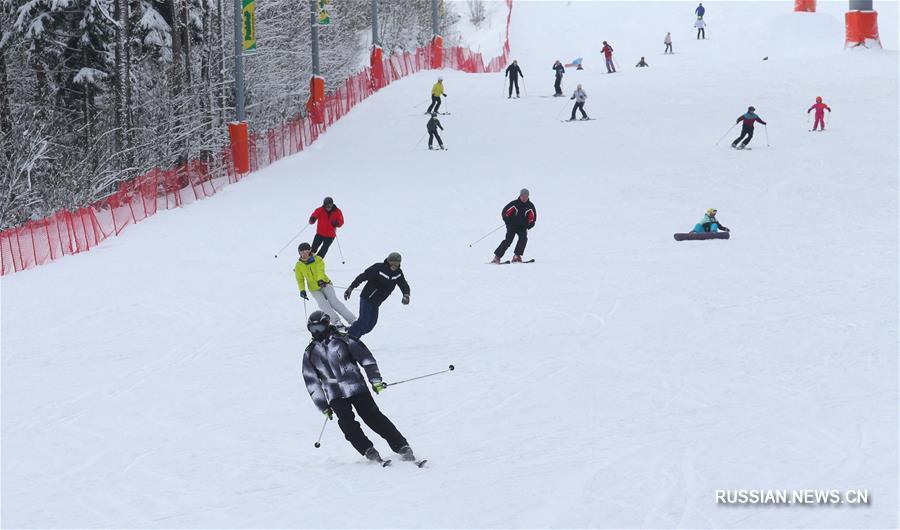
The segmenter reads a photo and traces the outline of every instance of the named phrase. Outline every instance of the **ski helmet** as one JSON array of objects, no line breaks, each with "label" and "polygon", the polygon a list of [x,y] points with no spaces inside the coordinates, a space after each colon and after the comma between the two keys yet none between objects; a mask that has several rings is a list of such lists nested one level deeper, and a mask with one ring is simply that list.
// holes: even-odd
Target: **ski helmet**
[{"label": "ski helmet", "polygon": [[438,77],[438,80],[436,81],[441,82],[443,81],[443,78],[442,77]]},{"label": "ski helmet", "polygon": [[751,106],[748,107],[748,112],[754,112],[756,110],[755,107]]},{"label": "ski helmet", "polygon": [[300,253],[304,251],[305,250],[311,250],[311,247],[309,243],[305,242],[302,243],[298,245],[298,253]]},{"label": "ski helmet", "polygon": [[527,188],[522,188],[519,195],[522,196],[526,196],[526,197],[530,196],[530,192],[529,191]]},{"label": "ski helmet", "polygon": [[323,206],[333,206],[334,204],[332,197],[325,197],[323,201]]},{"label": "ski helmet", "polygon": [[821,96],[817,96],[816,98],[816,102],[819,103],[821,103],[823,99]]},{"label": "ski helmet", "polygon": [[313,338],[317,340],[321,340],[327,337],[329,333],[331,323],[329,315],[321,310],[316,310],[309,316],[307,326],[308,331],[312,334]]},{"label": "ski helmet", "polygon": [[708,208],[706,212],[706,214],[710,216],[714,216],[717,211],[715,208]]},{"label": "ski helmet", "polygon": [[397,252],[392,252],[387,256],[386,260],[390,263],[393,262],[397,263],[401,263],[402,259],[401,255]]}]

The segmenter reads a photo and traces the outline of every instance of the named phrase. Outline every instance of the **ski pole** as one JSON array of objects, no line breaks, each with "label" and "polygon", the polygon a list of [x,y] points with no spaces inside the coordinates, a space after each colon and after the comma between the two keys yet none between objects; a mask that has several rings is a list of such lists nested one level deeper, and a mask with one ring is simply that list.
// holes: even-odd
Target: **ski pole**
[{"label": "ski pole", "polygon": [[311,225],[307,224],[303,229],[292,237],[275,255],[275,258],[278,258],[278,254],[279,254],[283,251],[298,237]]},{"label": "ski pole", "polygon": [[428,102],[429,100],[430,99],[426,99],[414,105],[412,108],[415,108],[420,106],[423,104]]},{"label": "ski pole", "polygon": [[321,445],[321,440],[329,420],[328,416],[326,416],[323,425],[322,429],[318,438],[314,445],[315,448],[319,448]]},{"label": "ski pole", "polygon": [[526,99],[528,96],[527,87],[524,81],[524,77],[523,75],[522,82],[522,86]]},{"label": "ski pole", "polygon": [[337,244],[340,256],[341,256],[342,264],[345,264],[345,260],[343,255],[339,239],[336,234],[335,239],[335,241]]},{"label": "ski pole", "polygon": [[422,141],[428,133],[427,132],[423,134],[416,143],[412,150],[416,150],[418,146]]},{"label": "ski pole", "polygon": [[505,224],[496,228],[480,238],[469,245],[470,249],[475,244],[476,244],[502,228],[506,225]]},{"label": "ski pole", "polygon": [[455,369],[454,365],[450,364],[447,370],[444,370],[408,379],[390,383],[385,383],[385,386],[394,386],[403,383],[415,380],[433,376],[452,371]]},{"label": "ski pole", "polygon": [[304,311],[307,322],[309,319],[307,308],[307,299],[303,298]]},{"label": "ski pole", "polygon": [[560,116],[564,110],[565,110],[568,105],[569,104],[563,104],[565,105],[561,108],[556,117],[557,121],[560,117]]},{"label": "ski pole", "polygon": [[769,137],[768,132],[767,125],[764,125],[764,128],[766,133],[766,137],[767,147],[770,147],[769,141]]},{"label": "ski pole", "polygon": [[716,145],[718,145],[721,141],[723,139],[728,135],[737,124],[738,123],[735,123],[729,128],[715,144]]}]

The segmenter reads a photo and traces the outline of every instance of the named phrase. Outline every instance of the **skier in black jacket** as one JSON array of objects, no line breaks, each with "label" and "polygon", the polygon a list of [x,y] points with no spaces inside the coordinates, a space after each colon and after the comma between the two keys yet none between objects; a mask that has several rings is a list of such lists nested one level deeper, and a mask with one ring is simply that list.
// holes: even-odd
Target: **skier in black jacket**
[{"label": "skier in black jacket", "polygon": [[434,111],[426,125],[426,128],[429,135],[428,148],[429,150],[433,149],[433,141],[436,137],[440,149],[445,149],[440,136],[437,131],[438,127],[443,131],[443,127],[437,117],[438,113]]},{"label": "skier in black jacket", "polygon": [[387,299],[398,284],[403,295],[401,302],[405,305],[409,305],[410,288],[400,267],[402,258],[398,252],[391,252],[383,262],[375,263],[357,276],[344,293],[345,300],[349,300],[353,290],[363,282],[367,282],[360,296],[360,306],[359,317],[347,331],[350,336],[357,339],[372,330],[377,323],[379,306]]},{"label": "skier in black jacket", "polygon": [[553,66],[553,70],[555,70],[555,82],[554,86],[555,92],[554,96],[556,97],[563,96],[561,85],[562,80],[565,69],[561,62],[558,59]]},{"label": "skier in black jacket", "polygon": [[501,212],[501,216],[506,226],[506,236],[495,251],[492,263],[500,263],[503,256],[511,244],[515,236],[519,236],[511,262],[521,262],[527,242],[527,231],[534,227],[536,220],[536,208],[529,198],[530,194],[528,189],[522,188],[519,197],[506,205]]},{"label": "skier in black jacket", "polygon": [[518,76],[522,76],[524,79],[524,74],[518,65],[516,60],[513,60],[506,70],[505,73],[505,77],[509,77],[509,92],[508,99],[512,97],[513,86],[515,86],[516,96],[519,99],[519,91]]},{"label": "skier in black jacket", "polygon": [[362,342],[335,332],[327,313],[316,311],[309,316],[307,327],[312,336],[312,340],[305,350],[302,359],[302,372],[305,385],[315,406],[330,419],[337,413],[339,426],[347,439],[360,454],[372,461],[382,462],[381,457],[355,419],[353,409],[369,427],[387,441],[392,450],[401,455],[403,460],[414,461],[415,456],[406,439],[379,409],[367,388],[359,367],[363,368],[376,395],[388,387],[382,380],[378,366],[371,352]]}]

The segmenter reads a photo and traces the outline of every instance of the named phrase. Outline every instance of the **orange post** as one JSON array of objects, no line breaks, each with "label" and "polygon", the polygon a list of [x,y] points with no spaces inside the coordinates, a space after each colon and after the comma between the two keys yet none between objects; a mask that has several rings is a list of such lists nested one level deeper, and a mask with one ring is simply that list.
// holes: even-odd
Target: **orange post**
[{"label": "orange post", "polygon": [[846,31],[845,48],[850,47],[864,46],[868,48],[873,47],[881,48],[877,22],[877,11],[850,11],[845,14]]},{"label": "orange post", "polygon": [[232,122],[228,124],[234,168],[237,173],[249,173],[249,153],[248,130],[248,125],[245,120],[244,122]]},{"label": "orange post", "polygon": [[816,0],[795,0],[794,5],[794,12],[816,12]]},{"label": "orange post", "polygon": [[431,69],[442,69],[443,41],[441,35],[435,35],[433,38],[431,47],[432,53]]},{"label": "orange post", "polygon": [[379,89],[385,86],[383,56],[383,51],[381,47],[377,45],[374,45],[372,51],[370,59],[370,63],[373,79],[373,84],[375,89]]},{"label": "orange post", "polygon": [[325,81],[323,77],[314,75],[311,79],[310,84],[310,95],[306,105],[307,110],[309,114],[313,119],[315,123],[324,123]]}]

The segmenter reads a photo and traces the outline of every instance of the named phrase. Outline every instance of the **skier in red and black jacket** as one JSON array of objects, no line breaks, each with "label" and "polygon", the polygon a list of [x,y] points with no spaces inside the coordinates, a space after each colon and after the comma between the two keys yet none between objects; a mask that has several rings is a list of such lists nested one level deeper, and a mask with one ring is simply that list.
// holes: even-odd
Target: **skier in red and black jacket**
[{"label": "skier in red and black jacket", "polygon": [[495,251],[492,263],[500,263],[503,256],[513,241],[514,237],[519,236],[511,262],[521,262],[527,242],[527,231],[534,227],[537,217],[535,205],[530,201],[530,190],[522,188],[519,197],[506,205],[501,212],[501,216],[506,226],[506,236]]},{"label": "skier in red and black jacket", "polygon": [[603,41],[603,46],[601,50],[605,57],[606,66],[608,71],[607,73],[615,73],[616,71],[614,63],[612,56],[614,50],[608,43],[607,41]]},{"label": "skier in red and black jacket", "polygon": [[312,252],[324,258],[330,246],[336,237],[336,228],[343,226],[344,220],[341,210],[334,203],[332,197],[325,197],[322,206],[313,211],[309,219],[309,224],[317,224],[316,232],[311,247]]},{"label": "skier in red and black jacket", "polygon": [[[737,118],[736,123],[739,123],[743,121],[742,130],[740,136],[732,142],[732,147],[735,148],[741,149],[745,148],[752,138],[754,133],[754,123],[758,122],[766,126],[766,122],[761,119],[755,112],[755,107],[749,106],[747,112]],[[739,147],[738,144],[743,138],[744,140]]]}]

